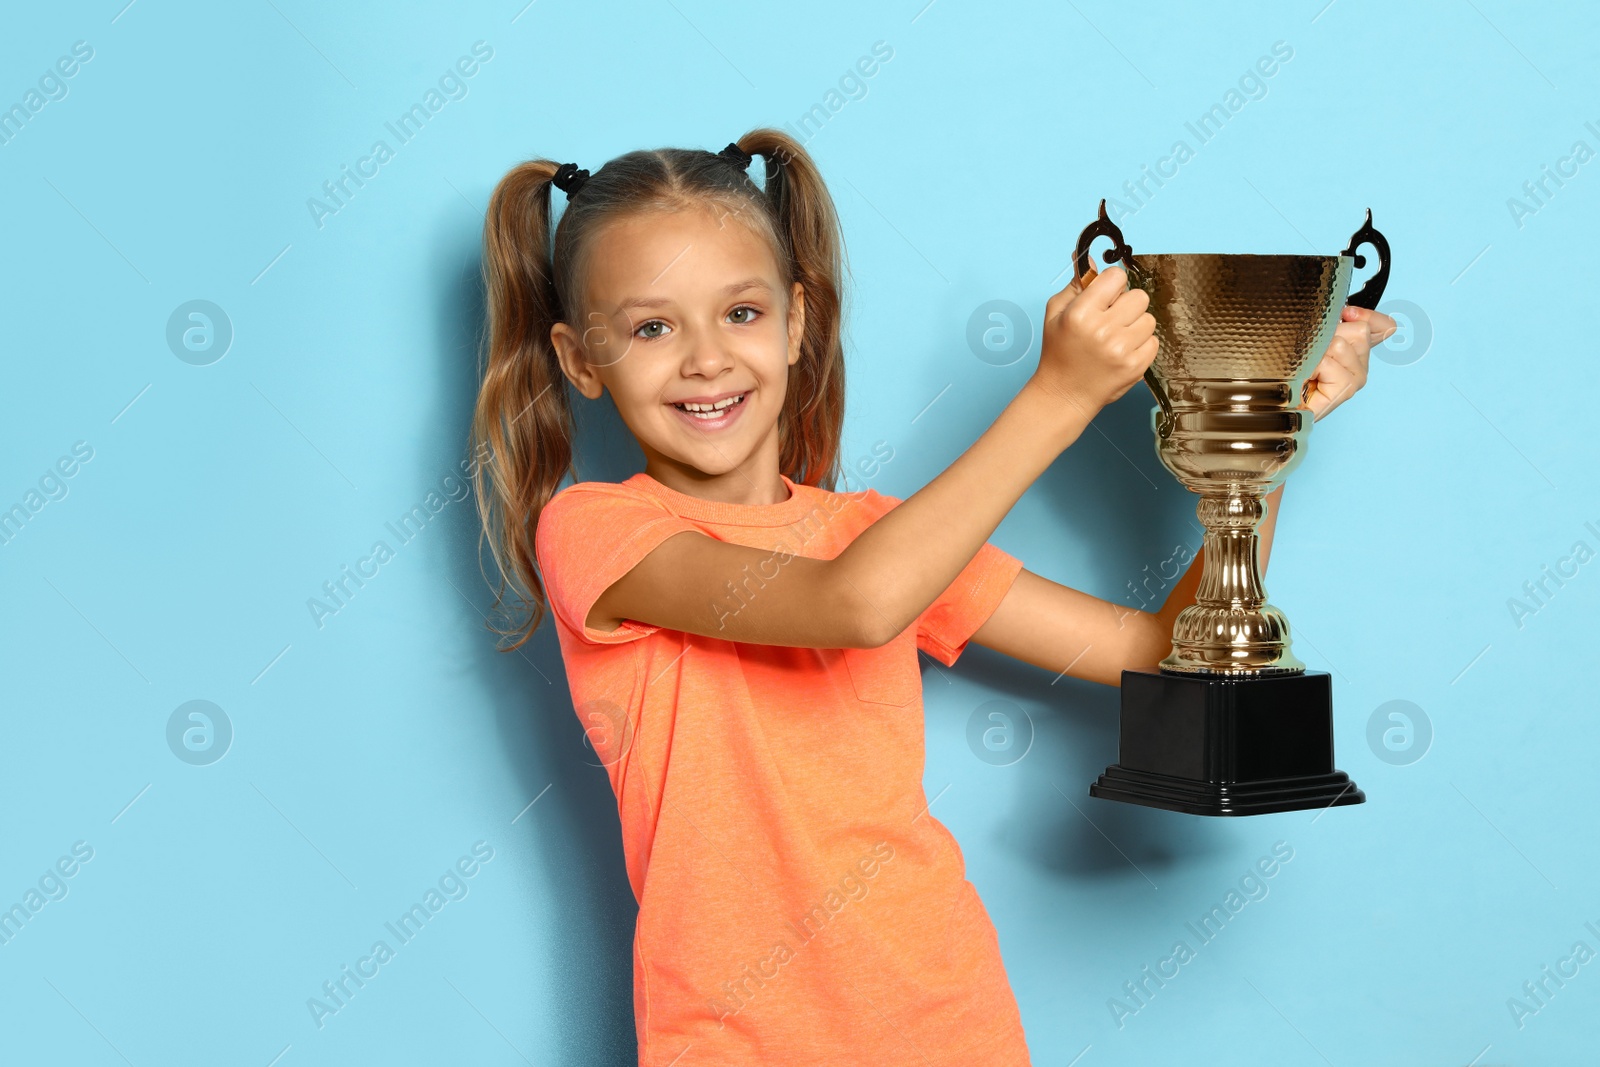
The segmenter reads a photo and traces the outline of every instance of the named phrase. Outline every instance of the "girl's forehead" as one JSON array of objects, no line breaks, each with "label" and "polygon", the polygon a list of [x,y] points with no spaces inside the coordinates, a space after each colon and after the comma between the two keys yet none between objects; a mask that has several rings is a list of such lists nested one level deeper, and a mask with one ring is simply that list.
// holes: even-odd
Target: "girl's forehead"
[{"label": "girl's forehead", "polygon": [[748,211],[713,203],[703,203],[673,208],[659,208],[629,213],[604,223],[595,234],[596,250],[606,249],[622,256],[634,256],[643,251],[662,248],[680,249],[688,241],[719,248],[730,254],[765,252],[765,243],[747,219]]},{"label": "girl's forehead", "polygon": [[734,278],[761,277],[776,289],[782,277],[768,241],[750,225],[720,205],[705,205],[674,210],[637,213],[607,222],[595,235],[587,260],[585,286],[592,297],[615,300],[631,296],[663,295],[718,289]]}]

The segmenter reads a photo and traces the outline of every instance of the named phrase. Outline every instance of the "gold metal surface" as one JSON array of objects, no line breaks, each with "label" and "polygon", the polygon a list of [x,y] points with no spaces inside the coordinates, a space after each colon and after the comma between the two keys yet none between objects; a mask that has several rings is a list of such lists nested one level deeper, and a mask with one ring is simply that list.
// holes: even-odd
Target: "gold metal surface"
[{"label": "gold metal surface", "polygon": [[1188,254],[1133,254],[1104,214],[1079,238],[1079,279],[1093,276],[1085,254],[1094,236],[1112,236],[1125,269],[1131,285],[1148,292],[1160,349],[1145,378],[1160,405],[1152,411],[1158,457],[1186,488],[1200,496],[1196,512],[1204,528],[1202,577],[1195,602],[1177,616],[1172,652],[1159,664],[1165,672],[1255,676],[1302,673],[1306,667],[1291,651],[1290,625],[1283,612],[1268,602],[1258,566],[1258,525],[1265,512],[1263,497],[1282,482],[1304,456],[1312,426],[1312,412],[1301,406],[1305,385],[1332,340],[1359,256]]},{"label": "gold metal surface", "polygon": [[1201,496],[1196,512],[1204,528],[1204,565],[1195,603],[1182,611],[1174,624],[1174,648],[1159,666],[1177,672],[1271,674],[1301,673],[1306,667],[1292,652],[1289,622],[1282,611],[1268,602],[1258,565],[1258,526],[1266,508],[1262,498],[1280,484],[1302,459],[1312,429],[1312,412],[1300,406],[1304,386],[1332,338],[1350,283],[1352,260],[1343,256],[1140,254],[1129,282],[1150,294],[1160,351],[1151,368],[1166,403],[1153,412],[1159,460],[1185,487]]}]

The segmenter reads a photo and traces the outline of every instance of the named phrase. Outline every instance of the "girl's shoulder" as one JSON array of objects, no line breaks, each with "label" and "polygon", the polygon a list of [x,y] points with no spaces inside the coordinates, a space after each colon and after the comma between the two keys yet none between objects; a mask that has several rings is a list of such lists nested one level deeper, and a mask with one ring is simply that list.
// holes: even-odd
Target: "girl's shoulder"
[{"label": "girl's shoulder", "polygon": [[539,511],[534,532],[535,554],[541,560],[583,558],[611,542],[627,540],[643,528],[662,522],[679,522],[673,511],[632,479],[623,482],[583,481],[571,483],[554,494]]},{"label": "girl's shoulder", "polygon": [[870,486],[847,492],[833,494],[851,503],[858,505],[871,514],[874,519],[886,513],[903,502],[902,498],[880,492]]},{"label": "girl's shoulder", "polygon": [[635,475],[621,482],[601,481],[584,481],[574,482],[562,488],[553,495],[546,505],[547,509],[554,507],[559,503],[564,506],[583,504],[594,506],[611,501],[622,503],[659,503],[658,499],[641,484],[642,475]]}]

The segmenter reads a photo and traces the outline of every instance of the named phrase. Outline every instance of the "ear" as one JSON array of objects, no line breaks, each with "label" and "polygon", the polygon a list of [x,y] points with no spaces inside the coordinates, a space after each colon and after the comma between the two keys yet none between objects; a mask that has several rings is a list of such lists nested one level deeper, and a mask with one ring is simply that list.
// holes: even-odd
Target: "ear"
[{"label": "ear", "polygon": [[564,375],[584,397],[593,400],[599,398],[605,388],[595,368],[585,358],[581,337],[568,323],[558,322],[551,327],[551,342]]},{"label": "ear", "polygon": [[804,335],[805,313],[804,288],[797,280],[792,287],[788,318],[788,354],[787,363],[791,366],[797,363],[801,354],[801,342]]}]

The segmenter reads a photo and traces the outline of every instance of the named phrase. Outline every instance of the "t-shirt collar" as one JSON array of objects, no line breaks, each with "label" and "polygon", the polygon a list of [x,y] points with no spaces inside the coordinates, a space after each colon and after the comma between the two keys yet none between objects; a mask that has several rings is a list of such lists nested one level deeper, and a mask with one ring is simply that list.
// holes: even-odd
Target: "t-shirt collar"
[{"label": "t-shirt collar", "polygon": [[780,477],[790,493],[788,499],[772,504],[737,504],[699,498],[668,487],[644,472],[638,472],[623,483],[648,492],[665,503],[670,510],[681,516],[720,524],[750,526],[782,526],[797,522],[816,507],[821,489],[794,482],[780,472]]}]

